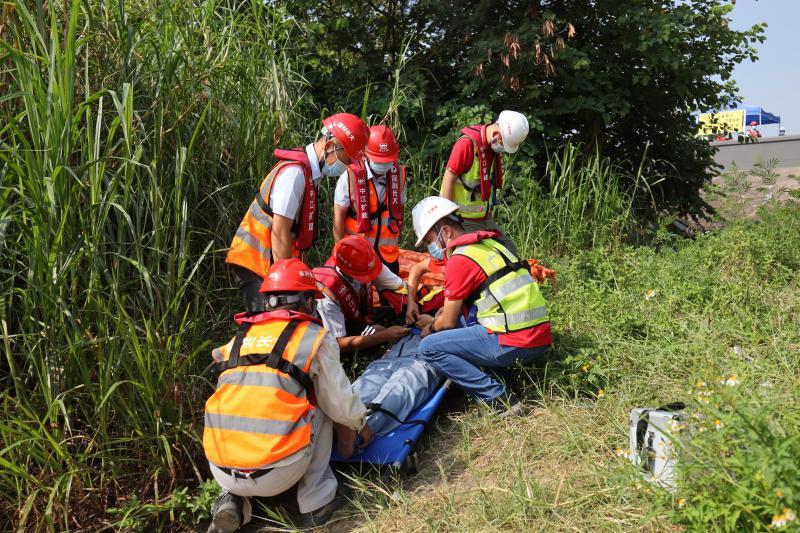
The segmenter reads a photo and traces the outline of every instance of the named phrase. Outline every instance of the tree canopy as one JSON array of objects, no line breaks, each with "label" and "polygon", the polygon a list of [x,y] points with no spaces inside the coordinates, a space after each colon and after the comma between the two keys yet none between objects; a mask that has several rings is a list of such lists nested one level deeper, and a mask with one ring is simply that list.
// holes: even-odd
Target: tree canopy
[{"label": "tree canopy", "polygon": [[526,113],[533,127],[525,153],[535,159],[569,138],[582,143],[588,152],[598,148],[607,155],[636,167],[645,153],[652,160],[651,177],[664,178],[655,191],[660,206],[687,212],[699,207],[697,191],[712,174],[712,147],[696,137],[690,112],[725,107],[736,98],[736,85],[730,74],[739,62],[757,59],[755,45],[764,40],[764,24],[740,32],[730,27],[729,15],[733,7],[727,0],[522,0],[511,1],[383,0],[324,2],[293,0],[287,3],[287,13],[295,17],[305,73],[315,101],[329,108],[360,109],[366,95],[366,110],[393,120],[403,127],[405,144],[444,155],[458,127],[475,120],[488,120],[507,107]]}]

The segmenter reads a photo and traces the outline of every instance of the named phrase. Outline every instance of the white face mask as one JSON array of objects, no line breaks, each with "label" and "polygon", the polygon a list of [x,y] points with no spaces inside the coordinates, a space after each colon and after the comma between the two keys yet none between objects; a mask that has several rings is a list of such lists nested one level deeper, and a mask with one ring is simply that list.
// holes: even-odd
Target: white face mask
[{"label": "white face mask", "polygon": [[370,168],[375,175],[381,176],[386,174],[393,168],[394,164],[393,162],[381,163],[376,162],[368,161]]},{"label": "white face mask", "polygon": [[498,154],[505,154],[506,152],[504,146],[498,141],[493,141],[490,146],[493,151]]}]

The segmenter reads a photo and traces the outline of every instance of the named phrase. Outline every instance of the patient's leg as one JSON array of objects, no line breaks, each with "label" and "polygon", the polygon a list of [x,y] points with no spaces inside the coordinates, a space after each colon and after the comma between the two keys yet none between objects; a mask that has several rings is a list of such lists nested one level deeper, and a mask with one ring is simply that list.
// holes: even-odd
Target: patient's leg
[{"label": "patient's leg", "polygon": [[364,372],[352,385],[353,390],[365,404],[372,403],[374,398],[378,396],[383,386],[389,379],[393,373],[392,362],[386,359],[378,359],[370,363],[367,367]]},{"label": "patient's leg", "polygon": [[[380,390],[367,401],[362,398],[366,403],[378,403],[384,409],[392,413],[400,420],[405,421],[409,414],[431,396],[440,380],[439,375],[428,365],[421,360],[410,358],[399,358],[384,361],[389,364],[389,369],[383,368],[383,374],[386,378]],[[367,422],[376,436],[390,432],[398,426],[399,422],[390,416],[377,410],[368,417]],[[390,376],[386,376],[385,370],[391,370]]]}]

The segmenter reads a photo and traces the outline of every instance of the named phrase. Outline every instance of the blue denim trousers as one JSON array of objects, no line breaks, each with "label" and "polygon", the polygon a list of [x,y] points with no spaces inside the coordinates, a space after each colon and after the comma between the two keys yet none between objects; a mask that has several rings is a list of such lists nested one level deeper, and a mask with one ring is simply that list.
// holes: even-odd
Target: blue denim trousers
[{"label": "blue denim trousers", "polygon": [[482,370],[482,368],[503,368],[508,367],[519,361],[526,365],[539,359],[548,351],[549,347],[523,348],[499,345],[497,335],[488,332],[481,324],[434,333],[423,339],[419,346],[420,357],[440,373],[447,377],[474,398],[487,402],[507,396],[506,386]]}]

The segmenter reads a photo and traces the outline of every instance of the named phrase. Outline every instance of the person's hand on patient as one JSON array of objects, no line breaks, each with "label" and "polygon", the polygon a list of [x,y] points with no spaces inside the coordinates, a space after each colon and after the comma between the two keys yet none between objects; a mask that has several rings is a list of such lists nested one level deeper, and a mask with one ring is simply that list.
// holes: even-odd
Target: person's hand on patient
[{"label": "person's hand on patient", "polygon": [[418,316],[418,317],[415,323],[416,326],[420,328],[424,328],[430,325],[434,321],[433,317],[427,314],[422,314]]},{"label": "person's hand on patient", "polygon": [[362,429],[359,433],[359,437],[361,438],[361,442],[358,447],[361,449],[366,448],[371,442],[374,436],[372,431],[368,424],[365,424]]},{"label": "person's hand on patient", "polygon": [[420,316],[420,312],[418,304],[414,300],[409,300],[406,310],[406,314],[405,318],[406,324],[414,324],[418,320]]},{"label": "person's hand on patient", "polygon": [[393,326],[383,329],[380,333],[383,337],[383,342],[393,343],[398,341],[407,335],[410,331],[410,329],[404,326]]}]

